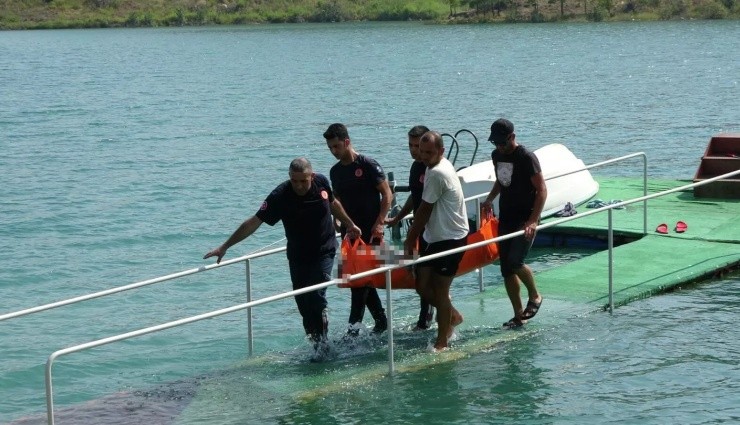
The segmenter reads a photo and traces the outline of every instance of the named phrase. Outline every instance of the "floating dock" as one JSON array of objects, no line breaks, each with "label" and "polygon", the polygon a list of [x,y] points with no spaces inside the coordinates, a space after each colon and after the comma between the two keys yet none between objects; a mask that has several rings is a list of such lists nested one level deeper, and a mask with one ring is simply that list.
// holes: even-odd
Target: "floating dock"
[{"label": "floating dock", "polygon": [[[613,211],[613,227],[615,246],[613,253],[614,304],[619,305],[682,285],[721,274],[740,265],[740,199],[724,199],[696,198],[690,189],[647,200],[647,234],[643,234],[643,202],[635,203]],[[608,251],[602,251],[536,275],[537,287],[550,299],[566,299],[571,302],[579,302],[590,308],[600,308],[607,304],[608,264]],[[585,240],[606,241],[608,226],[607,213],[601,213],[545,229],[539,242],[554,244],[578,244]],[[643,196],[643,179],[625,178],[596,179],[601,183],[597,198],[605,202],[633,199]],[[691,182],[653,180],[648,182],[648,195],[686,185]],[[685,232],[676,232],[676,224],[680,221],[687,225]],[[667,234],[660,233],[656,230],[661,223],[667,226]],[[589,211],[585,204],[576,208],[580,212]],[[558,219],[549,217],[543,223]]]}]

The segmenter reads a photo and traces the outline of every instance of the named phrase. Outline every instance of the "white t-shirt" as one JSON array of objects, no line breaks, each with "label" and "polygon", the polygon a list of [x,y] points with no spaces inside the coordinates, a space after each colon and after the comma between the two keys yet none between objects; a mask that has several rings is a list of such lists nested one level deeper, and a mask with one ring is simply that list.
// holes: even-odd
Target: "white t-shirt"
[{"label": "white t-shirt", "polygon": [[469,230],[467,215],[462,188],[453,165],[450,161],[443,157],[441,161],[435,166],[426,170],[422,198],[427,203],[434,204],[430,218],[425,228],[423,236],[426,241],[430,243],[453,239],[458,240],[467,236]]}]

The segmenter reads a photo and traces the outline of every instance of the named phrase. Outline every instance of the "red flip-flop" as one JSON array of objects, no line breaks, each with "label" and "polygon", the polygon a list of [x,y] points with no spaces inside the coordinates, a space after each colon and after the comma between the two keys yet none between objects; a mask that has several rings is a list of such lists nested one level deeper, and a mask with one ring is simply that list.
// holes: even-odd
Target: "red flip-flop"
[{"label": "red flip-flop", "polygon": [[678,233],[682,233],[686,231],[687,229],[687,225],[686,223],[682,221],[678,221],[676,224],[675,231]]},{"label": "red flip-flop", "polygon": [[658,225],[656,229],[656,231],[657,233],[666,234],[668,233],[668,229],[667,224],[663,223],[659,225]]}]

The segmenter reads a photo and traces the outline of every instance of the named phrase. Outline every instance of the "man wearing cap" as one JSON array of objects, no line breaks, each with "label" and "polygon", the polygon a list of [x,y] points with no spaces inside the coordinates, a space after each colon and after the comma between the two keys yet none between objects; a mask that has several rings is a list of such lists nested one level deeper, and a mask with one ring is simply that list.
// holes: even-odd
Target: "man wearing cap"
[{"label": "man wearing cap", "polygon": [[[289,165],[289,180],[278,185],[268,196],[255,215],[244,221],[234,233],[221,245],[205,254],[204,259],[215,256],[218,264],[229,248],[251,235],[265,222],[271,226],[282,220],[287,240],[287,254],[292,284],[295,290],[331,280],[331,274],[337,245],[332,215],[341,221],[346,228],[349,235],[359,238],[361,231],[348,216],[339,202],[333,195],[328,179],[324,176],[313,172],[310,162],[305,158],[296,158]],[[327,311],[326,288],[294,296],[302,318],[305,331],[313,343],[318,355],[322,355],[319,350],[326,347],[328,326]]]},{"label": "man wearing cap", "polygon": [[[524,262],[531,247],[547,195],[547,190],[538,159],[534,154],[516,142],[513,123],[507,119],[501,118],[492,123],[489,140],[496,146],[491,155],[496,174],[496,180],[492,189],[482,205],[486,210],[491,211],[492,202],[499,194],[499,236],[522,230],[524,234],[515,238],[502,241],[498,244],[502,276],[504,277],[506,290],[514,311],[514,317],[503,325],[507,328],[520,327],[536,315],[543,299],[536,287],[532,271]],[[520,283],[524,284],[528,293],[528,304],[524,308],[520,295]]]}]

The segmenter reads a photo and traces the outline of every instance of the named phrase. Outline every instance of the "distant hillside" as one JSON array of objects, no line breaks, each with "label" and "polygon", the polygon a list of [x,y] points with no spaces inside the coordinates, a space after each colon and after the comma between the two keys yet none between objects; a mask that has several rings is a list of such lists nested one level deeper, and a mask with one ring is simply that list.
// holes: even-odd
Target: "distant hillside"
[{"label": "distant hillside", "polygon": [[740,0],[410,0],[406,1],[392,0],[0,0],[0,29],[182,26],[205,25],[231,25],[257,23],[289,23],[312,22],[425,20],[440,22],[529,22],[570,21],[704,19],[740,19]]}]

